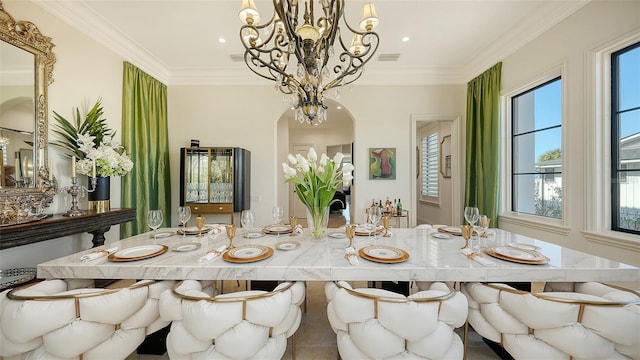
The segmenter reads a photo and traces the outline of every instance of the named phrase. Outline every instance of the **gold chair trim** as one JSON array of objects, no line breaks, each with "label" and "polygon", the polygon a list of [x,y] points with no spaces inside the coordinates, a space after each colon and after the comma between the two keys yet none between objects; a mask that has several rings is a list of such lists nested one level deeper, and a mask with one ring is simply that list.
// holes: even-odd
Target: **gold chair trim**
[{"label": "gold chair trim", "polygon": [[[367,294],[359,292],[355,290],[347,288],[343,286],[337,282],[333,282],[336,286],[344,290],[351,295],[369,299],[371,300],[378,301],[396,303],[405,303],[414,302],[418,303],[427,302],[440,302],[446,300],[455,296],[455,290],[447,284],[445,284],[449,290],[449,293],[442,295],[434,297],[424,298],[411,298],[407,297],[401,298],[393,298],[376,295]],[[377,307],[377,303],[375,306]]]},{"label": "gold chair trim", "polygon": [[[214,297],[202,297],[194,296],[183,294],[177,291],[176,288],[172,289],[173,294],[183,300],[192,301],[199,301],[204,300],[210,302],[218,302],[222,303],[237,302],[243,302],[267,298],[286,291],[290,289],[294,284],[294,282],[288,282],[288,284],[283,287],[279,289],[264,293],[260,294],[243,296],[239,297],[218,298]],[[243,314],[245,309],[243,304]],[[244,319],[244,313],[243,316]]]},{"label": "gold chair trim", "polygon": [[[59,300],[72,299],[87,298],[106,295],[118,292],[122,290],[129,289],[131,290],[140,288],[147,287],[157,282],[156,280],[148,280],[147,282],[135,284],[127,287],[110,289],[104,289],[103,291],[97,292],[77,294],[53,295],[32,295],[26,296],[14,294],[15,291],[23,290],[25,288],[14,288],[6,295],[10,300],[31,301],[36,301]],[[76,313],[79,314],[78,303],[76,299]]]},{"label": "gold chair trim", "polygon": [[[483,283],[483,285],[494,289],[519,295],[524,295],[528,294],[540,299],[547,300],[555,302],[580,305],[583,304],[585,305],[604,306],[623,307],[627,305],[631,305],[640,304],[640,299],[628,302],[603,301],[583,300],[576,300],[553,297],[547,293],[543,294],[539,293],[533,293],[516,289],[506,288],[496,285],[487,283]],[[617,290],[626,291],[638,296],[640,296],[638,292],[632,290],[621,288],[616,288]]]}]

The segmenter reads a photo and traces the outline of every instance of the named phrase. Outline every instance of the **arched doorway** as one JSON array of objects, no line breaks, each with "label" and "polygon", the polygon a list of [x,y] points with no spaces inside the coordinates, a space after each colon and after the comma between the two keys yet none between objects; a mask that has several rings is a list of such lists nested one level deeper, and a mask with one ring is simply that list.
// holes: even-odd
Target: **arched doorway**
[{"label": "arched doorway", "polygon": [[[350,113],[338,102],[331,100],[326,100],[328,115],[328,120],[318,125],[301,124],[295,120],[293,109],[287,109],[278,120],[277,129],[277,139],[276,143],[278,159],[286,159],[287,154],[306,153],[311,146],[319,154],[325,153],[331,157],[337,152],[341,152],[346,155],[344,161],[350,162],[355,137],[354,130],[354,121]],[[295,216],[302,219],[305,215],[304,208],[295,194],[292,186],[286,185],[277,187],[278,193],[276,197],[281,206],[285,207],[285,216]],[[351,187],[338,190],[344,194],[345,204],[344,209],[333,208],[333,213],[345,216],[347,223],[351,221],[350,211],[351,207]]]}]

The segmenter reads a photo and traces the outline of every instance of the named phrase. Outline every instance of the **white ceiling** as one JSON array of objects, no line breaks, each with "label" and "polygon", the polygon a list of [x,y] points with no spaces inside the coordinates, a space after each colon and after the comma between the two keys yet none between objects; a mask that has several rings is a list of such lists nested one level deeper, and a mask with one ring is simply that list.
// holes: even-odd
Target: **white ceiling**
[{"label": "white ceiling", "polygon": [[[380,36],[380,44],[376,57],[368,64],[359,84],[464,84],[474,77],[586,4],[589,0],[411,0],[373,0],[381,23],[376,29]],[[229,55],[243,54],[239,36],[240,21],[237,16],[241,0],[35,0],[38,5],[104,45],[168,85],[223,84],[244,84],[271,85],[268,81],[257,77],[241,62],[234,62]],[[361,5],[367,1],[346,0],[346,19],[352,24],[358,24]],[[264,20],[270,18],[273,12],[271,0],[255,0]],[[397,62],[382,62],[377,60],[377,54],[401,54]],[[221,37],[227,39],[224,44],[217,40]],[[400,41],[405,36],[411,39],[407,42]]]}]

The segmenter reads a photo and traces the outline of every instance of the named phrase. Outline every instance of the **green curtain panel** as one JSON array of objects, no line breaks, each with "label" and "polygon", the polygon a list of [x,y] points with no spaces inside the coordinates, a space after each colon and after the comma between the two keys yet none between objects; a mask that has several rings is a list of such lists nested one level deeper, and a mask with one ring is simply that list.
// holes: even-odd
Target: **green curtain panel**
[{"label": "green curtain panel", "polygon": [[125,224],[121,225],[121,238],[129,237],[150,230],[146,224],[146,215],[149,210],[158,209],[162,210],[164,215],[163,226],[170,224],[171,202],[167,112],[167,87],[160,82],[129,63],[125,61],[123,75],[122,136],[122,143],[131,153],[131,157],[134,163],[133,170],[127,175],[123,177],[122,184],[121,202],[123,208],[136,208],[136,220]]},{"label": "green curtain panel", "polygon": [[485,214],[491,218],[491,227],[498,227],[500,172],[500,123],[499,100],[502,62],[500,62],[468,83],[467,97],[466,132],[466,159],[465,206],[477,206],[481,214]]}]

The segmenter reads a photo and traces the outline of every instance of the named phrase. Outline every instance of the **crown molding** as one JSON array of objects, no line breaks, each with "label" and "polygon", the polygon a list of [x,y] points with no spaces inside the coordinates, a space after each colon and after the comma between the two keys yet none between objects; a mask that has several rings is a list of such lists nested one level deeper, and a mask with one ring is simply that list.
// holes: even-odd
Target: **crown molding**
[{"label": "crown molding", "polygon": [[147,73],[160,81],[167,84],[169,77],[169,73],[166,65],[150,54],[148,51],[125,35],[119,32],[104,18],[87,7],[83,1],[35,1],[35,3],[43,9],[76,29],[81,33],[84,34],[135,65]]},{"label": "crown molding", "polygon": [[[167,85],[262,85],[265,81],[242,67],[237,69],[219,68],[174,68],[170,68],[137,43],[119,31],[99,14],[93,11],[81,0],[74,1],[34,1],[37,5],[120,56]],[[531,13],[511,31],[474,56],[467,66],[457,69],[414,69],[377,70],[374,65],[367,68],[358,83],[365,85],[457,85],[466,83],[531,41],[564,19],[590,2],[592,0],[577,0],[575,1],[558,1],[554,10],[542,9]]]}]

